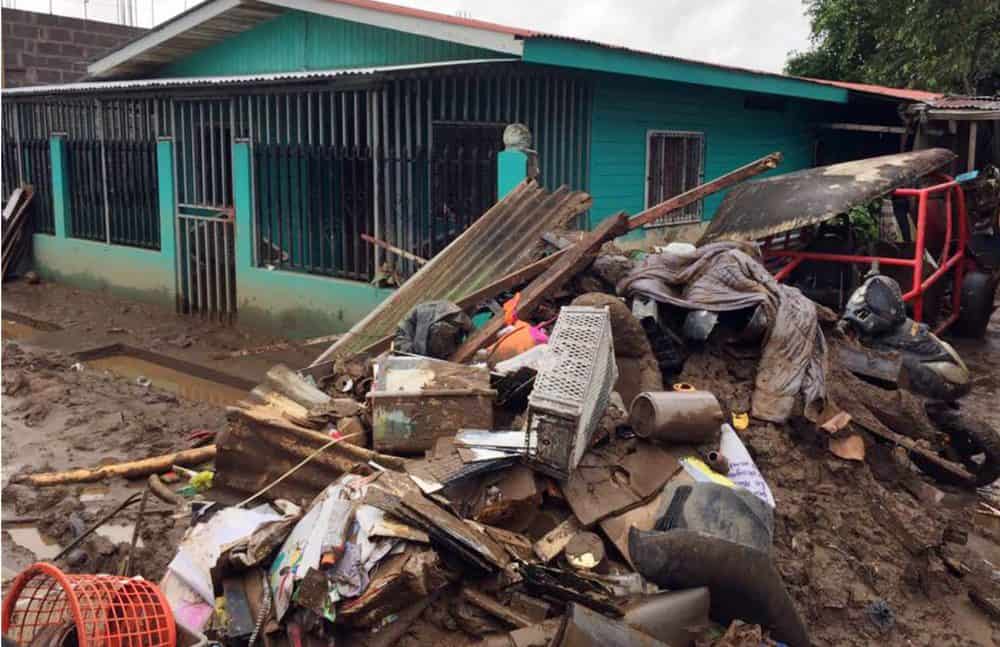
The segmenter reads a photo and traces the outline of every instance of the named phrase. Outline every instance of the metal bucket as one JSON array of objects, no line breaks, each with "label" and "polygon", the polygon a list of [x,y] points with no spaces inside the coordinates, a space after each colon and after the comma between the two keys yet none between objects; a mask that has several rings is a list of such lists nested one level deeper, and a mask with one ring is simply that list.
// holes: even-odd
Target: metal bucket
[{"label": "metal bucket", "polygon": [[639,393],[631,404],[629,422],[635,433],[641,437],[668,442],[697,444],[712,441],[718,436],[723,420],[723,416],[720,405],[712,393],[705,391],[682,392],[672,391]]}]

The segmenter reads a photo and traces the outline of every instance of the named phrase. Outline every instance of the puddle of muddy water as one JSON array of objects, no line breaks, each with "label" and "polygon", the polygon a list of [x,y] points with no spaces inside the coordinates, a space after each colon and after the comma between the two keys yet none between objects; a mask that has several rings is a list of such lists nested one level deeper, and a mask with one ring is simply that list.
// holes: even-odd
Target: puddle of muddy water
[{"label": "puddle of muddy water", "polygon": [[247,396],[246,391],[170,368],[141,358],[123,354],[114,355],[86,360],[85,365],[91,369],[107,370],[127,379],[135,381],[140,378],[148,379],[152,385],[169,391],[183,398],[221,405],[233,404]]},{"label": "puddle of muddy water", "polygon": [[0,329],[0,334],[4,340],[26,340],[37,334],[39,331],[29,325],[3,317],[2,322],[2,329]]},{"label": "puddle of muddy water", "polygon": [[10,535],[13,542],[33,552],[38,560],[51,560],[60,552],[61,546],[53,539],[42,534],[36,527],[26,524],[5,524],[4,528]]},{"label": "puddle of muddy water", "polygon": [[[38,528],[30,524],[5,524],[4,528],[10,535],[13,542],[33,552],[38,560],[51,560],[62,550],[62,546],[54,539],[40,532]],[[102,536],[115,544],[125,543],[130,545],[134,529],[134,524],[105,524],[96,530],[95,534]],[[137,542],[137,548],[145,545],[140,537]]]}]

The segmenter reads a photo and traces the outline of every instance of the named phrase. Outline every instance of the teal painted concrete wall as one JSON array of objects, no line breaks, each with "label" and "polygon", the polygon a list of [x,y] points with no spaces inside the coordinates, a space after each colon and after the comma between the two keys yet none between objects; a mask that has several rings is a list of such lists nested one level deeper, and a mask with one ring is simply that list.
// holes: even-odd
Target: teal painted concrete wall
[{"label": "teal painted concrete wall", "polygon": [[44,279],[92,290],[105,290],[122,297],[161,305],[172,309],[175,304],[175,289],[173,267],[174,259],[156,251],[42,234],[35,234],[33,238],[33,256],[34,268]]},{"label": "teal painted concrete wall", "polygon": [[249,143],[239,142],[233,147],[233,192],[236,224],[236,273],[239,324],[269,330],[287,337],[302,338],[346,331],[393,291],[364,283],[278,270],[255,267],[253,256],[253,200],[251,152]]},{"label": "teal painted concrete wall", "polygon": [[43,278],[87,289],[106,290],[123,297],[154,303],[173,308],[175,301],[176,287],[175,283],[174,230],[172,218],[165,217],[166,212],[173,212],[173,178],[171,141],[158,142],[158,160],[161,250],[150,250],[73,238],[68,237],[70,217],[70,202],[65,138],[54,135],[50,140],[55,235],[37,234],[33,236],[33,267]]},{"label": "teal painted concrete wall", "polygon": [[[697,131],[705,135],[705,180],[709,180],[774,151],[782,152],[785,160],[773,173],[783,173],[812,166],[817,132],[816,123],[828,109],[828,104],[788,99],[782,112],[744,108],[746,93],[672,82],[657,82],[631,77],[601,75],[595,79],[589,190],[593,197],[592,222],[596,222],[621,210],[634,214],[645,208],[646,158],[647,133],[651,130]],[[702,219],[710,219],[724,194],[720,193],[705,199]]]},{"label": "teal painted concrete wall", "polygon": [[298,11],[291,11],[253,29],[197,52],[166,67],[157,75],[174,77],[185,76],[229,75],[346,68],[502,57],[499,53],[460,44]]}]

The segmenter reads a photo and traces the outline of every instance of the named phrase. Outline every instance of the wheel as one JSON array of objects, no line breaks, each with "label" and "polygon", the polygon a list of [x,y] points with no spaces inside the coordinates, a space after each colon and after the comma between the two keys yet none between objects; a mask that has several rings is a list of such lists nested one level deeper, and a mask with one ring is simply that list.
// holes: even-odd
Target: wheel
[{"label": "wheel", "polygon": [[965,416],[946,406],[927,406],[927,412],[929,417],[940,430],[948,434],[951,444],[939,453],[943,458],[962,463],[973,476],[973,482],[966,482],[914,452],[909,455],[919,469],[940,482],[955,485],[981,487],[994,482],[1000,475],[1000,434],[987,423]]},{"label": "wheel", "polygon": [[994,300],[996,288],[996,284],[989,275],[979,272],[970,272],[963,277],[959,317],[952,328],[952,332],[958,336],[976,338],[982,338],[985,334],[994,309]]}]

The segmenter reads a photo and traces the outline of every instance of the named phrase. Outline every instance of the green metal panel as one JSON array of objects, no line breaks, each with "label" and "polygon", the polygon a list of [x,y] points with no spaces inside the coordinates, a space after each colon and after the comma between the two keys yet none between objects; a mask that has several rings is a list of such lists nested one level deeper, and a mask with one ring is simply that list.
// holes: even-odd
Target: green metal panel
[{"label": "green metal panel", "polygon": [[840,103],[848,103],[848,92],[843,89],[797,79],[715,66],[704,63],[663,57],[585,43],[547,38],[530,38],[525,41],[522,59],[526,62],[539,63],[660,79],[688,83]]},{"label": "green metal panel", "polygon": [[498,200],[502,199],[527,177],[527,169],[528,157],[524,152],[517,150],[505,150],[498,153],[497,159],[498,181],[497,194]]},{"label": "green metal panel", "polygon": [[176,287],[177,256],[176,245],[176,219],[177,209],[175,197],[176,193],[174,161],[174,143],[172,139],[159,139],[157,143],[156,153],[157,173],[157,187],[160,234],[160,251],[166,261],[169,260],[173,269],[172,278]]},{"label": "green metal panel", "polygon": [[[635,214],[645,208],[646,158],[647,134],[652,130],[691,131],[705,133],[705,179],[709,180],[774,151],[783,152],[784,162],[772,173],[783,173],[812,166],[817,125],[828,104],[787,99],[783,111],[749,109],[744,106],[745,93],[693,85],[664,82],[654,83],[640,79],[602,74],[596,81],[592,117],[590,192],[595,200],[592,212],[595,223],[620,210]],[[703,212],[704,219],[710,219],[722,198],[721,192],[706,199]]]},{"label": "green metal panel", "polygon": [[291,11],[250,30],[194,53],[167,66],[159,75],[172,77],[187,76],[230,75],[318,70],[503,57],[501,53],[399,31],[298,11]]},{"label": "green metal panel", "polygon": [[55,236],[61,239],[66,239],[70,226],[70,200],[65,137],[56,135],[50,138],[51,179]]}]

